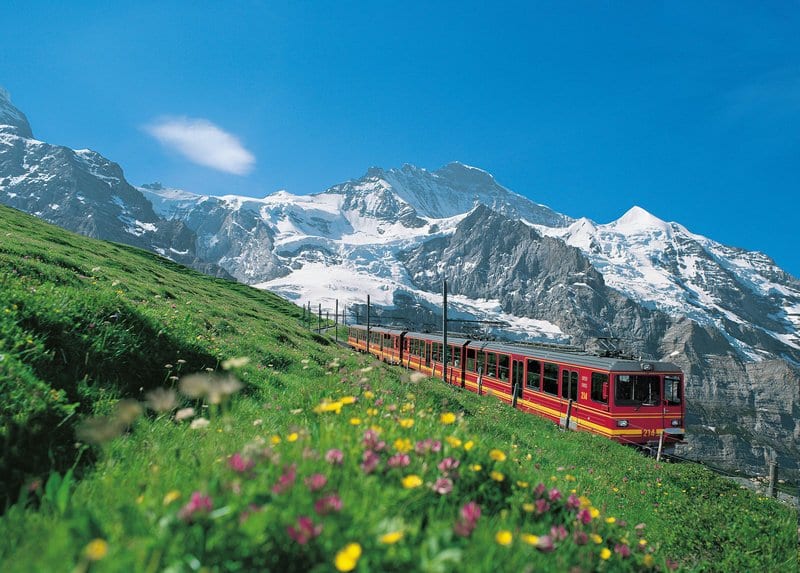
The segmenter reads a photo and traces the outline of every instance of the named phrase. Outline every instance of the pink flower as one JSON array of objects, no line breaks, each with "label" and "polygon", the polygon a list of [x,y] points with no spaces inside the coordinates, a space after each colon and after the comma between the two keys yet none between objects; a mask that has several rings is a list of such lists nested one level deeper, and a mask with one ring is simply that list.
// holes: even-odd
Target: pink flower
[{"label": "pink flower", "polygon": [[189,502],[180,509],[178,513],[178,518],[186,522],[193,522],[196,516],[204,516],[211,512],[213,505],[211,498],[209,496],[198,491],[194,491],[191,496]]},{"label": "pink flower", "polygon": [[463,506],[460,511],[461,517],[466,520],[474,523],[479,519],[481,515],[481,511],[480,507],[477,503],[473,502],[469,502]]},{"label": "pink flower", "polygon": [[537,497],[542,497],[546,489],[546,487],[543,483],[539,483],[534,489],[534,492]]},{"label": "pink flower", "polygon": [[456,534],[463,537],[469,537],[476,527],[477,521],[480,517],[481,513],[480,507],[474,502],[469,502],[460,509],[460,516],[453,529]]},{"label": "pink flower", "polygon": [[571,494],[568,499],[566,505],[569,510],[574,511],[580,508],[581,503],[579,498],[575,494]]},{"label": "pink flower", "polygon": [[305,479],[304,482],[308,488],[311,492],[315,492],[321,490],[327,483],[327,479],[325,475],[319,473],[315,473]]},{"label": "pink flower", "polygon": [[315,502],[314,507],[315,512],[320,515],[325,515],[329,513],[341,511],[342,506],[342,502],[339,496],[334,493],[321,498]]},{"label": "pink flower", "polygon": [[535,503],[536,509],[537,514],[542,514],[547,512],[550,508],[550,504],[546,500],[542,499],[537,499]]},{"label": "pink flower", "polygon": [[230,468],[234,471],[238,473],[246,473],[254,467],[255,463],[252,459],[246,458],[237,452],[231,456],[228,460],[228,464]]},{"label": "pink flower", "polygon": [[559,500],[563,497],[562,496],[561,492],[556,488],[554,488],[549,491],[548,496],[550,501],[554,502]]},{"label": "pink flower", "polygon": [[614,551],[622,557],[625,558],[631,555],[630,549],[627,545],[621,544],[616,544],[615,547]]},{"label": "pink flower", "polygon": [[429,453],[438,453],[441,449],[441,442],[438,440],[434,440],[428,437],[427,439],[417,442],[415,446],[415,450],[417,454],[423,455]]},{"label": "pink flower", "polygon": [[325,460],[329,463],[333,465],[341,465],[343,461],[343,452],[338,449],[331,449],[326,452],[325,456]]},{"label": "pink flower", "polygon": [[445,495],[451,492],[453,488],[453,482],[450,478],[442,477],[437,479],[433,486],[433,490],[437,493],[441,495]]},{"label": "pink flower", "polygon": [[448,475],[459,467],[460,461],[456,459],[451,457],[447,457],[438,464],[438,468],[444,475]]},{"label": "pink flower", "polygon": [[386,442],[379,440],[378,433],[371,429],[368,429],[364,434],[362,442],[365,448],[371,450],[378,452],[383,450],[386,446]]},{"label": "pink flower", "polygon": [[361,467],[365,474],[369,474],[373,472],[376,468],[380,462],[380,458],[378,454],[371,450],[366,450],[363,454]]},{"label": "pink flower", "polygon": [[557,526],[552,526],[551,529],[550,536],[556,541],[562,541],[568,537],[568,533],[566,529],[562,524]]},{"label": "pink flower", "polygon": [[583,531],[575,530],[573,534],[573,538],[576,545],[586,545],[588,542],[588,535]]},{"label": "pink flower", "polygon": [[272,492],[277,495],[287,492],[293,485],[296,479],[296,464],[292,464],[285,469],[284,472],[279,478],[277,482],[272,488]]},{"label": "pink flower", "polygon": [[301,545],[305,544],[310,540],[320,535],[322,531],[322,525],[315,525],[309,517],[302,516],[297,519],[296,527],[291,525],[287,527],[287,531],[291,538]]},{"label": "pink flower", "polygon": [[579,511],[577,515],[578,520],[584,525],[588,525],[592,521],[592,517],[590,511],[585,508]]},{"label": "pink flower", "polygon": [[546,535],[544,536],[540,536],[536,546],[537,549],[543,552],[552,552],[555,548],[553,540],[551,536]]},{"label": "pink flower", "polygon": [[394,468],[405,467],[410,464],[410,457],[406,454],[401,453],[397,453],[389,458],[387,461],[387,466]]}]

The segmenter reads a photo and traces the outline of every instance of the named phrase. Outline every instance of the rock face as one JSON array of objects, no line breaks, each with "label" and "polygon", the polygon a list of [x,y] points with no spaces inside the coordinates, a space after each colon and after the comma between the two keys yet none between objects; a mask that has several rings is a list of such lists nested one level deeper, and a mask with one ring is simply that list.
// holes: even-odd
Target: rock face
[{"label": "rock face", "polygon": [[777,456],[783,478],[797,476],[800,440],[800,283],[765,255],[727,247],[633,207],[618,220],[607,224],[567,217],[507,190],[485,171],[454,162],[432,172],[406,164],[399,169],[370,168],[365,175],[311,196],[297,196],[281,191],[263,198],[203,196],[154,184],[135,188],[126,183],[120,166],[93,152],[50,145],[34,139],[26,117],[0,90],[0,201],[81,233],[147,248],[206,272],[220,274],[332,311],[336,299],[352,319],[365,316],[365,296],[371,295],[373,321],[405,328],[437,330],[441,324],[441,283],[448,280],[450,318],[499,321],[503,328],[485,327],[489,334],[590,345],[598,337],[618,337],[627,351],[680,364],[686,374],[688,444],[680,449],[689,457],[748,474],[764,473],[765,456]]}]

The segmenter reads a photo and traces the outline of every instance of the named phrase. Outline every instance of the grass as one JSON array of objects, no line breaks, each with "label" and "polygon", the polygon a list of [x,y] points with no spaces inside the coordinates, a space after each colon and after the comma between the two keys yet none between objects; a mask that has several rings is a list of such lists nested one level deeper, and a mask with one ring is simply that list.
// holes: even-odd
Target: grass
[{"label": "grass", "polygon": [[[0,410],[3,445],[1,495],[8,501],[0,523],[0,568],[4,571],[321,571],[466,570],[617,571],[677,569],[691,571],[793,570],[798,564],[795,515],[786,505],[758,496],[693,465],[659,464],[631,450],[592,435],[561,432],[550,423],[515,411],[492,398],[475,396],[350,352],[301,327],[302,310],[266,292],[201,275],[142,251],[75,236],[15,211],[0,206]],[[245,387],[229,398],[217,392],[234,377]],[[156,404],[149,392],[158,387],[177,402]],[[193,418],[177,422],[177,409],[194,407]],[[191,384],[183,376],[194,372],[206,373]]]}]

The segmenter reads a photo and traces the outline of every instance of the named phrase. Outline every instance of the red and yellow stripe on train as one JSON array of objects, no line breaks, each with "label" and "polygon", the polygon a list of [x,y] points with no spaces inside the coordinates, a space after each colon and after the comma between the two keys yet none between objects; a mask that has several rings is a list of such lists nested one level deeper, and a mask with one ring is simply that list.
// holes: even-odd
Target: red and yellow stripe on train
[{"label": "red and yellow stripe on train", "polygon": [[[448,337],[448,383],[473,391],[492,395],[523,410],[551,420],[563,427],[596,433],[622,443],[645,445],[658,442],[663,434],[665,444],[681,442],[684,436],[685,404],[683,399],[684,377],[680,369],[672,363],[596,356],[537,347]],[[385,328],[350,325],[347,342],[355,349],[372,354],[381,360],[438,377],[443,375],[443,336]]]}]

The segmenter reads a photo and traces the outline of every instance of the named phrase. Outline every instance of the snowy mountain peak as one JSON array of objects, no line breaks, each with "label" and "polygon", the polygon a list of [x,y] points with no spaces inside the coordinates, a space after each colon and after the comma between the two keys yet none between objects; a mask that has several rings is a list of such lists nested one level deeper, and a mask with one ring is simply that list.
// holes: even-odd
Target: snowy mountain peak
[{"label": "snowy mountain peak", "polygon": [[0,85],[0,131],[10,131],[22,137],[32,139],[33,135],[30,125],[24,113],[17,108],[12,104],[9,92]]},{"label": "snowy mountain peak", "polygon": [[670,225],[639,206],[633,206],[621,218],[610,224],[618,231],[631,233],[654,230],[662,230],[667,231]]}]

